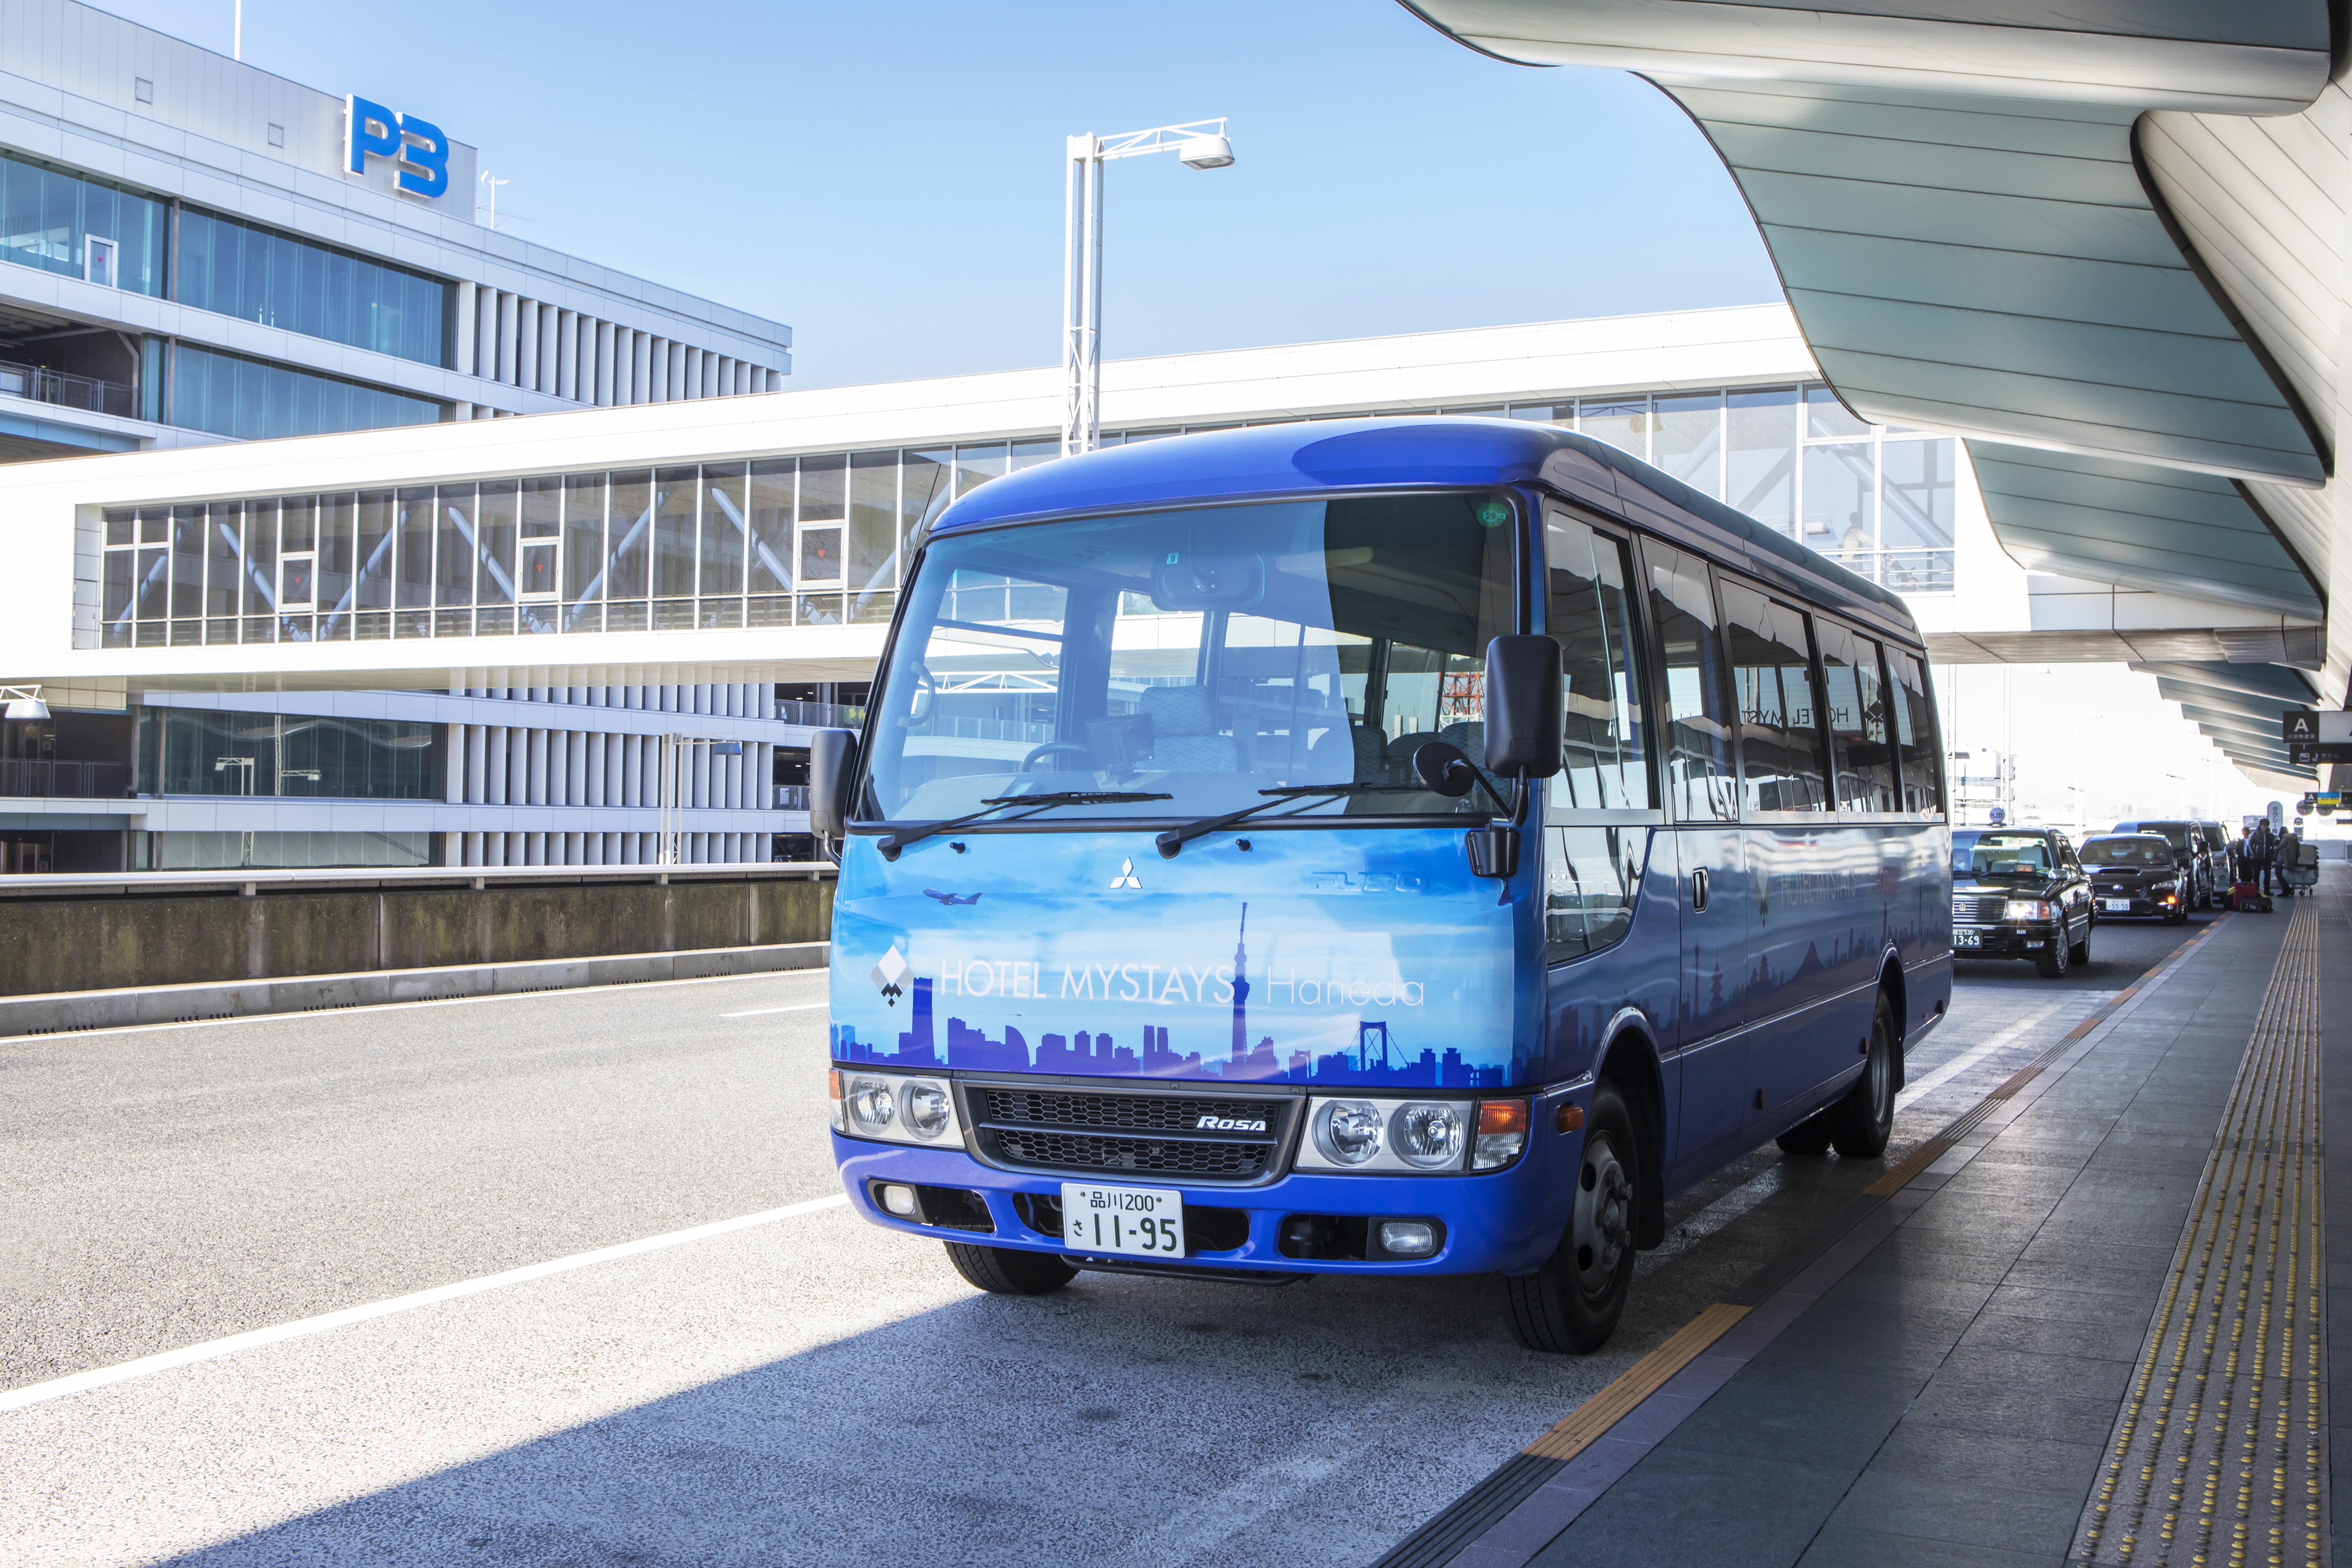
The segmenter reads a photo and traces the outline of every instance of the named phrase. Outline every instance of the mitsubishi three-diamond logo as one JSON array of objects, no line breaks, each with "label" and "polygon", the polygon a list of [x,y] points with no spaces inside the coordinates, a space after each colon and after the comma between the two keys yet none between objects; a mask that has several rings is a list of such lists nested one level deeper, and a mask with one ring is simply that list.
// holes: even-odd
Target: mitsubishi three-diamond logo
[{"label": "mitsubishi three-diamond logo", "polygon": [[886,1005],[895,1006],[896,1000],[904,994],[904,984],[910,973],[910,966],[895,942],[871,973],[871,978],[886,1000]]},{"label": "mitsubishi three-diamond logo", "polygon": [[1109,883],[1110,889],[1131,889],[1140,890],[1142,885],[1135,873],[1133,861],[1131,858],[1123,860],[1119,875]]}]

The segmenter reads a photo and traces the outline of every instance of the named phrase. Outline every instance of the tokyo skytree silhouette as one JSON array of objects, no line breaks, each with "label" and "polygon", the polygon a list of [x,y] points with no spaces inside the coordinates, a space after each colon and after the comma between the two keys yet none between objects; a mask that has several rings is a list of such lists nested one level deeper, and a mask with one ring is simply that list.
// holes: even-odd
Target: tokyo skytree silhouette
[{"label": "tokyo skytree silhouette", "polygon": [[1234,959],[1233,987],[1234,998],[1232,1045],[1232,1060],[1236,1064],[1243,1062],[1248,1052],[1246,1013],[1246,1002],[1250,988],[1246,977],[1245,931],[1247,904],[1244,902]]}]

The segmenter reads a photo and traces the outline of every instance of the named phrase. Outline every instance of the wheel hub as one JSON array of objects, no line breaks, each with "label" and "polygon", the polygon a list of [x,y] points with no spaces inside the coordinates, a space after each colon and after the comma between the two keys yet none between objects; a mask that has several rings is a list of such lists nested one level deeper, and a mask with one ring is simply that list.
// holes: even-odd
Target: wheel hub
[{"label": "wheel hub", "polygon": [[1589,1135],[1581,1157],[1571,1232],[1575,1267],[1580,1285],[1587,1297],[1598,1297],[1609,1291],[1621,1261],[1633,1241],[1633,1183],[1606,1133]]}]

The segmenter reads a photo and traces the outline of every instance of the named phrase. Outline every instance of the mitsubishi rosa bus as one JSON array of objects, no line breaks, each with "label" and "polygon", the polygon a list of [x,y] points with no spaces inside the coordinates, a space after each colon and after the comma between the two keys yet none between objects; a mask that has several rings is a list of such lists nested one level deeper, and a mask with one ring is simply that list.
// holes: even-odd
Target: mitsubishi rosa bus
[{"label": "mitsubishi rosa bus", "polygon": [[1518,1337],[1538,1351],[1590,1351],[1607,1340],[1627,1300],[1636,1251],[1662,1241],[1665,1199],[1769,1139],[1793,1152],[1875,1158],[1886,1145],[1906,1051],[1945,1015],[1951,987],[1949,847],[1936,717],[1919,630],[1896,596],[1601,442],[1529,422],[1387,418],[1265,426],[1104,449],[997,479],[955,501],[919,537],[863,731],[821,731],[812,749],[813,826],[839,863],[830,960],[833,1145],[852,1203],[875,1224],[941,1240],[961,1275],[982,1290],[1042,1295],[1087,1268],[1273,1284],[1304,1274],[1500,1274]]}]

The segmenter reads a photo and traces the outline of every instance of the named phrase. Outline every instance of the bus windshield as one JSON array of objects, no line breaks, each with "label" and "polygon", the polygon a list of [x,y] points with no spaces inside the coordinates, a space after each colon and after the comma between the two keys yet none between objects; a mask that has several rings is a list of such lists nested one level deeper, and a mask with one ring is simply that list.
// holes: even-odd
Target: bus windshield
[{"label": "bus windshield", "polygon": [[1271,805],[1267,816],[1486,816],[1495,804],[1479,790],[1460,800],[1419,789],[1410,762],[1419,745],[1444,739],[1483,765],[1483,669],[1487,641],[1515,630],[1517,508],[1506,496],[1489,493],[1400,495],[1217,506],[1007,527],[940,538],[925,551],[882,685],[857,816],[866,820],[934,822],[973,813],[1007,795],[1072,792],[1167,795],[1152,804],[1074,802],[1050,809],[1047,817],[1197,817],[1274,802],[1261,792],[1326,784],[1373,787]]}]

